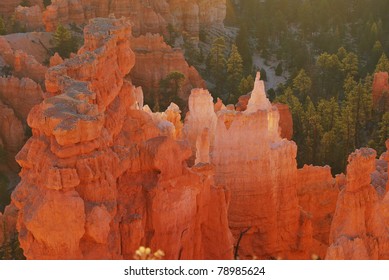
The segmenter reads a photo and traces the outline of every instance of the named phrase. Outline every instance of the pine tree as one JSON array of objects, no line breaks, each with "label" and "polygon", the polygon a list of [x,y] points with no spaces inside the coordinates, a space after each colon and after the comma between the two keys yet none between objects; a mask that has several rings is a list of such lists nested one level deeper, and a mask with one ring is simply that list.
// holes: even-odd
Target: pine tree
[{"label": "pine tree", "polygon": [[306,73],[304,69],[301,69],[297,75],[293,80],[293,89],[297,91],[301,99],[305,99],[311,89],[312,85],[312,81],[308,75]]},{"label": "pine tree", "polygon": [[375,72],[389,72],[389,61],[385,53],[383,53],[380,58],[376,66]]},{"label": "pine tree", "polygon": [[249,35],[247,26],[245,24],[241,24],[238,34],[236,38],[235,43],[241,56],[243,60],[243,71],[245,75],[249,74],[251,72],[253,63],[252,58],[252,52],[250,48],[249,39]]},{"label": "pine tree", "polygon": [[230,55],[227,62],[227,78],[228,90],[230,94],[229,97],[229,103],[234,105],[237,101],[239,96],[239,86],[241,81],[243,77],[243,63],[242,58],[239,53],[237,48],[236,45],[232,45],[232,47]]},{"label": "pine tree", "polygon": [[389,112],[386,112],[383,116],[381,121],[379,124],[378,128],[379,144],[378,142],[377,152],[380,153],[384,152],[386,150],[385,147],[385,143],[389,138]]},{"label": "pine tree", "polygon": [[170,73],[164,78],[160,82],[160,94],[158,95],[159,99],[154,103],[158,105],[159,109],[166,109],[171,102],[176,103],[180,108],[184,105],[182,100],[179,96],[180,91],[183,83],[185,79],[185,75],[178,71],[174,71]]},{"label": "pine tree", "polygon": [[53,36],[55,47],[54,49],[60,56],[64,58],[68,58],[72,52],[76,52],[77,50],[77,43],[75,39],[73,37],[70,31],[67,29],[61,24],[59,24]]},{"label": "pine tree", "polygon": [[223,91],[223,86],[225,78],[226,68],[226,64],[225,53],[226,49],[225,40],[223,37],[218,37],[220,38],[215,39],[212,45],[211,50],[209,56],[209,66],[210,72],[215,82],[216,88],[215,87],[216,96],[220,97]]},{"label": "pine tree", "polygon": [[239,85],[239,95],[242,95],[247,94],[253,90],[254,84],[254,79],[252,75],[250,75],[245,78],[242,78]]},{"label": "pine tree", "polygon": [[4,20],[1,16],[0,19],[0,35],[6,35],[7,33],[7,32]]}]

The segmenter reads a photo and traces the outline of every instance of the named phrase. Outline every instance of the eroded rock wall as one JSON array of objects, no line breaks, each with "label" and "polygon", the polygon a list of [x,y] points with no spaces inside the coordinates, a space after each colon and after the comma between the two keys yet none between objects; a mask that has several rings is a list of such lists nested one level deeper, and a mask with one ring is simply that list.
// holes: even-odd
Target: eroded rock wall
[{"label": "eroded rock wall", "polygon": [[22,166],[21,181],[12,195],[12,199],[19,211],[18,218],[19,239],[27,259],[112,259],[131,258],[135,250],[141,245],[164,250],[168,259],[213,259],[232,258],[233,242],[226,215],[229,201],[227,190],[213,182],[214,167],[210,164],[188,168],[185,161],[191,156],[191,149],[184,143],[163,135],[149,114],[139,109],[137,89],[124,78],[134,66],[135,57],[130,47],[131,25],[124,20],[94,19],[85,29],[85,44],[77,56],[49,69],[46,78],[47,98],[40,104],[34,107],[28,118],[28,123],[32,127],[33,135],[17,156],[18,163]]}]

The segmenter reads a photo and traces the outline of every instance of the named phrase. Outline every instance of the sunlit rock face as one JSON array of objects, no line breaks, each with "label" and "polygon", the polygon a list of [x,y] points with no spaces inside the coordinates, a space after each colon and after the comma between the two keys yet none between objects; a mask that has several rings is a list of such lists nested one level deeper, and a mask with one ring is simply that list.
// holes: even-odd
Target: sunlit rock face
[{"label": "sunlit rock face", "polygon": [[111,14],[118,18],[123,16],[131,19],[133,26],[133,32],[135,36],[148,33],[161,33],[168,34],[168,29],[172,28],[176,31],[180,32],[184,32],[190,37],[198,39],[200,28],[205,27],[223,27],[223,22],[226,15],[226,0],[214,0],[210,1],[198,0],[194,1],[162,0],[115,0],[111,1],[105,0],[52,0],[52,4],[47,7],[43,14],[43,20],[48,31],[54,31],[58,23],[82,23],[94,17],[106,17]]},{"label": "sunlit rock face", "polygon": [[[127,20],[95,19],[85,28],[85,44],[75,57],[49,69],[46,75],[46,98],[29,113],[28,122],[32,129],[33,135],[16,157],[22,168],[20,183],[12,194],[12,200],[18,210],[18,227],[20,244],[27,259],[113,259],[132,258],[135,250],[141,245],[164,250],[167,259],[232,259],[233,241],[228,225],[227,214],[230,193],[222,186],[215,184],[213,179],[214,167],[206,163],[189,168],[185,162],[192,155],[189,145],[170,136],[166,136],[149,113],[141,110],[143,103],[140,90],[124,79],[134,66],[135,56],[130,47],[131,28]],[[177,120],[177,107],[172,105],[165,113],[167,121]]]},{"label": "sunlit rock face", "polygon": [[383,201],[379,201],[377,193],[373,186],[370,184],[371,180],[370,174],[375,170],[375,163],[376,153],[373,149],[363,148],[349,155],[347,170],[346,181],[346,185],[339,195],[335,214],[332,222],[330,236],[330,246],[328,249],[326,259],[388,259],[388,223],[389,211],[388,196],[386,195]]},{"label": "sunlit rock face", "polygon": [[312,221],[313,237],[311,250],[313,254],[317,255],[320,259],[324,259],[327,251],[330,231],[332,219],[335,212],[339,190],[339,186],[331,174],[331,169],[329,166],[321,167],[303,165],[305,166],[297,171],[298,181],[298,192],[299,204],[310,216]]},{"label": "sunlit rock face", "polygon": [[[214,143],[217,120],[216,112],[215,114],[214,109],[213,99],[211,95],[207,90],[201,89],[193,89],[189,98],[189,112],[186,117],[185,121],[184,130],[184,136],[188,141],[191,147],[193,152],[196,153],[197,145],[205,145],[204,141],[209,142],[209,146],[213,147]],[[203,135],[204,133],[208,134],[208,136]],[[199,151],[200,155],[202,153]],[[205,129],[207,132],[204,132]],[[202,140],[199,138],[203,138]]]},{"label": "sunlit rock face", "polygon": [[[228,212],[229,225],[237,241],[244,232],[237,253],[240,258],[250,258],[254,257],[263,258],[297,258],[304,257],[306,247],[311,240],[311,222],[305,214],[300,209],[297,194],[297,180],[296,145],[292,142],[280,139],[278,126],[279,116],[276,106],[274,108],[266,97],[263,82],[258,74],[253,91],[246,111],[238,112],[232,108],[219,106],[216,114],[211,97],[207,91],[199,90],[193,90],[189,100],[189,115],[186,119],[184,129],[190,143],[196,150],[196,162],[203,160],[204,151],[210,149],[210,162],[215,165],[215,184],[227,186],[231,192],[231,200]],[[209,140],[210,146],[206,145]]]},{"label": "sunlit rock face", "polygon": [[373,89],[372,93],[373,97],[373,106],[377,109],[381,111],[389,111],[389,77],[388,72],[379,72],[374,74]]}]

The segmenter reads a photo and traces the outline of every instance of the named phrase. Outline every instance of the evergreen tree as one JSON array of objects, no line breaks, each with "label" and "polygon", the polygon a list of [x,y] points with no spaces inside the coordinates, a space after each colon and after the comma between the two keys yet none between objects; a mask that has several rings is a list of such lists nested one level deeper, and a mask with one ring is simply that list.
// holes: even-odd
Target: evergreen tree
[{"label": "evergreen tree", "polygon": [[383,53],[378,62],[376,66],[375,72],[389,72],[389,61],[385,53]]},{"label": "evergreen tree", "polygon": [[242,78],[239,85],[239,95],[244,95],[252,91],[254,86],[254,79],[252,75],[248,75],[246,78]]},{"label": "evergreen tree", "polygon": [[243,77],[243,63],[242,58],[239,53],[237,48],[236,45],[232,45],[232,47],[230,55],[227,62],[227,81],[229,94],[229,102],[227,103],[234,104],[237,102],[239,95],[239,86],[241,81]]},{"label": "evergreen tree", "polygon": [[238,34],[236,38],[235,43],[241,56],[243,60],[243,68],[244,74],[248,74],[251,72],[253,63],[252,58],[252,52],[250,48],[249,41],[249,35],[247,25],[243,24],[241,24]]},{"label": "evergreen tree", "polygon": [[378,129],[378,133],[379,141],[377,149],[377,153],[380,154],[386,150],[385,146],[385,142],[389,139],[389,112],[386,112],[383,116],[381,121],[379,124]]},{"label": "evergreen tree", "polygon": [[29,0],[22,0],[19,5],[23,7],[31,7],[31,4]]},{"label": "evergreen tree", "polygon": [[223,86],[225,78],[226,68],[226,64],[225,53],[226,49],[225,40],[223,37],[218,37],[220,38],[215,39],[212,45],[211,50],[209,56],[209,66],[210,72],[212,76],[216,86],[215,91],[217,97],[220,97],[223,91]]},{"label": "evergreen tree", "polygon": [[7,32],[4,20],[1,16],[0,19],[0,35],[6,35],[7,33]]},{"label": "evergreen tree", "polygon": [[165,110],[172,101],[182,108],[184,104],[182,99],[179,96],[180,90],[181,92],[182,85],[185,79],[185,75],[178,71],[174,71],[169,73],[165,78],[160,81],[160,94],[158,95],[159,99],[156,103],[160,109]]},{"label": "evergreen tree", "polygon": [[43,3],[45,8],[50,5],[52,4],[51,0],[43,0]]},{"label": "evergreen tree", "polygon": [[301,99],[305,99],[311,89],[312,85],[312,81],[310,78],[306,73],[304,69],[301,69],[297,75],[293,80],[293,89],[298,92],[298,96],[299,95]]},{"label": "evergreen tree", "polygon": [[73,37],[70,31],[67,29],[61,24],[59,24],[53,36],[55,46],[54,50],[62,57],[64,58],[68,58],[72,52],[76,52],[78,47],[77,48],[77,43],[75,39]]},{"label": "evergreen tree", "polygon": [[309,96],[308,96],[306,100],[304,108],[303,121],[303,128],[304,142],[302,146],[301,145],[302,153],[301,159],[304,163],[313,164],[317,164],[318,157],[320,149],[320,143],[322,138],[323,130],[321,124],[319,115],[314,105]]}]

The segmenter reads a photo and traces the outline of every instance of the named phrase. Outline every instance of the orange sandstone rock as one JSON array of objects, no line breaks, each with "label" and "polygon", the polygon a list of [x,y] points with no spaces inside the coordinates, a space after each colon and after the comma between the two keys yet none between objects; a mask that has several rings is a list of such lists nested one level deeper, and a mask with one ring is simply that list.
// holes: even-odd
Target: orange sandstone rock
[{"label": "orange sandstone rock", "polygon": [[364,148],[357,151],[349,156],[349,163],[347,167],[346,187],[340,192],[334,217],[332,222],[330,236],[330,246],[327,251],[326,259],[386,259],[388,256],[388,244],[387,223],[382,223],[388,215],[386,210],[380,210],[380,208],[387,209],[387,202],[380,203],[375,189],[370,184],[371,179],[370,174],[375,170],[375,159],[376,155],[375,150]]},{"label": "orange sandstone rock", "polygon": [[15,10],[15,19],[21,23],[25,27],[27,31],[36,31],[43,28],[42,14],[41,7],[38,5],[34,5],[36,6],[26,7],[18,6]]},{"label": "orange sandstone rock", "polygon": [[313,237],[312,252],[324,260],[328,246],[330,229],[333,216],[335,212],[339,190],[335,180],[332,176],[330,167],[305,166],[297,171],[298,183],[298,192],[299,204],[308,214],[312,219]]},{"label": "orange sandstone rock", "polygon": [[[164,250],[168,259],[232,259],[233,241],[228,225],[227,214],[229,199],[228,191],[223,187],[215,184],[213,180],[214,167],[208,163],[189,168],[186,163],[192,152],[186,142],[163,135],[163,131],[154,123],[152,115],[139,109],[141,104],[140,91],[124,78],[134,65],[134,55],[130,47],[130,24],[123,19],[94,19],[85,29],[85,44],[75,57],[49,69],[46,78],[47,97],[29,113],[28,121],[33,130],[33,135],[16,157],[22,168],[21,181],[12,195],[12,199],[19,210],[18,220],[19,240],[28,259],[113,259],[132,258],[135,249],[141,245]],[[177,121],[176,111],[170,108],[172,112],[166,112],[168,120]]]}]

